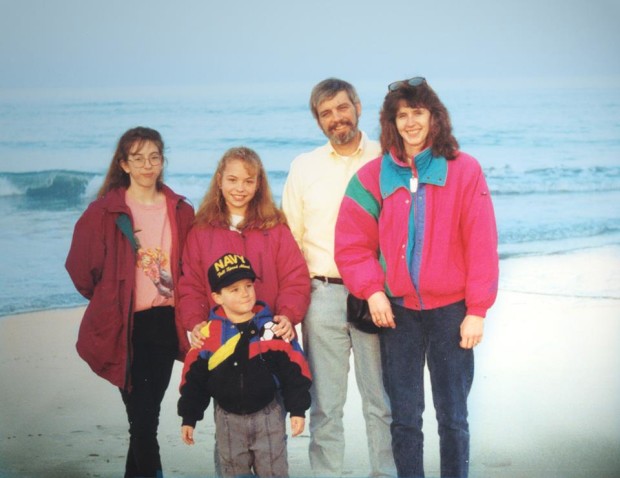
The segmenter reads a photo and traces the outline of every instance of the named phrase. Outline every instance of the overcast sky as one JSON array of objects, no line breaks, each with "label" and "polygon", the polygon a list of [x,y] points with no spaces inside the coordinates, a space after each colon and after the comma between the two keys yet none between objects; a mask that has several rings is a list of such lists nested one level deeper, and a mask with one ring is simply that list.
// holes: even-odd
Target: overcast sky
[{"label": "overcast sky", "polygon": [[0,0],[0,88],[33,87],[176,86],[235,82],[318,81],[327,76],[340,76],[351,81],[405,78],[419,73],[429,78],[451,79],[570,78],[610,76],[620,77],[620,0],[344,0]]}]

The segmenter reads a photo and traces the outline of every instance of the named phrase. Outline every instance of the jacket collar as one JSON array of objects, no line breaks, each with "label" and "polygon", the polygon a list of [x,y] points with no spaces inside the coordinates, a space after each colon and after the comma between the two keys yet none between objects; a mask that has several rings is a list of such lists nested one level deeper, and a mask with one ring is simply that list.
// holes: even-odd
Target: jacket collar
[{"label": "jacket collar", "polygon": [[[266,303],[257,299],[254,309],[253,307],[254,316],[250,321],[260,322],[267,318],[273,317],[273,314]],[[219,305],[211,309],[209,316],[209,320],[216,320],[226,322],[228,321],[223,307]]]},{"label": "jacket collar", "polygon": [[[412,176],[411,167],[407,164],[400,161],[396,158],[393,151],[383,155],[380,176],[380,188],[382,197],[387,197],[399,188],[404,187],[409,189],[409,181]],[[438,186],[445,186],[448,171],[447,160],[441,156],[437,157],[433,156],[430,148],[427,148],[415,156],[414,160],[418,176],[419,183],[430,184]]]}]

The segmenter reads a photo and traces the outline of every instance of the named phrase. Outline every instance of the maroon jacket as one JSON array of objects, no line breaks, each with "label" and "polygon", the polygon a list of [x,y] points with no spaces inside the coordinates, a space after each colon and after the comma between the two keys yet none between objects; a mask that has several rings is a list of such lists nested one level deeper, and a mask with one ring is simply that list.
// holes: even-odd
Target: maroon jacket
[{"label": "maroon jacket", "polygon": [[[76,288],[89,302],[81,322],[76,346],[78,353],[88,364],[94,372],[122,389],[130,389],[131,339],[133,324],[134,289],[136,261],[131,211],[125,202],[125,188],[117,188],[91,203],[76,224],[70,249],[65,266]],[[166,197],[172,233],[171,271],[176,289],[181,272],[181,260],[186,237],[193,221],[193,208],[169,188],[164,186],[163,191]],[[190,348],[186,333],[177,320],[177,332],[179,340],[179,357],[181,361]]]}]

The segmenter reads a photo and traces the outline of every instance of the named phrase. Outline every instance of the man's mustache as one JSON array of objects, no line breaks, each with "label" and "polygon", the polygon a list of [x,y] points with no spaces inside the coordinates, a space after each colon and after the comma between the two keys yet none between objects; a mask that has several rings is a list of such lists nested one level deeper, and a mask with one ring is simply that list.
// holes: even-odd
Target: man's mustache
[{"label": "man's mustache", "polygon": [[352,128],[353,128],[353,125],[351,121],[347,120],[341,120],[336,123],[330,126],[329,131],[332,132],[337,128],[340,126],[348,126]]}]

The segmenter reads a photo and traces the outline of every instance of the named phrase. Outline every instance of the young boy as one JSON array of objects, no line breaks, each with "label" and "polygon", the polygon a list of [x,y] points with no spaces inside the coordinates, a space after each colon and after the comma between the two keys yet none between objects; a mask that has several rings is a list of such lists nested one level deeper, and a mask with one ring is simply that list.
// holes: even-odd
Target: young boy
[{"label": "young boy", "polygon": [[197,421],[202,419],[212,396],[215,403],[215,419],[218,460],[223,477],[257,474],[262,477],[288,477],[285,422],[285,414],[275,393],[280,388],[285,410],[291,414],[291,436],[298,436],[305,428],[305,412],[310,406],[310,372],[302,351],[296,339],[288,343],[274,335],[271,330],[273,314],[265,304],[256,300],[254,285],[256,275],[246,257],[230,253],[217,260],[208,270],[208,278],[214,303],[219,304],[211,310],[208,322],[202,331],[206,338],[202,348],[190,350],[185,362],[177,410],[182,419],[182,440],[189,445],[194,444],[194,429]]}]

